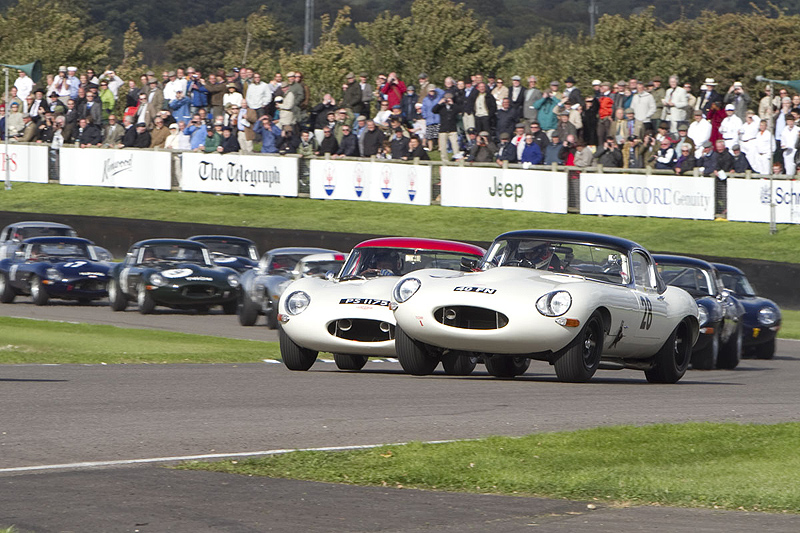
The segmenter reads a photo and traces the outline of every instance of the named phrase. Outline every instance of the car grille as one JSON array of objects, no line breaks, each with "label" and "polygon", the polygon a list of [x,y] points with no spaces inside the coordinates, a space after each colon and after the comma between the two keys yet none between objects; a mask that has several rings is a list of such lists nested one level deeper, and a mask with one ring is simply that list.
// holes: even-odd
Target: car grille
[{"label": "car grille", "polygon": [[480,329],[484,330],[495,329],[500,329],[508,324],[508,317],[501,313],[488,309],[478,307],[466,306],[450,306],[438,308],[434,312],[434,318],[439,322],[445,325],[465,329]]},{"label": "car grille", "polygon": [[213,286],[193,284],[195,285],[187,285],[181,289],[181,294],[188,298],[197,299],[214,298],[220,296],[220,291]]},{"label": "car grille", "polygon": [[367,319],[339,319],[328,324],[328,330],[331,335],[348,340],[360,342],[380,342],[394,339],[395,331],[395,326],[383,321]]},{"label": "car grille", "polygon": [[106,290],[106,280],[94,279],[86,279],[75,282],[73,286],[74,290],[87,291],[87,292],[102,291]]}]

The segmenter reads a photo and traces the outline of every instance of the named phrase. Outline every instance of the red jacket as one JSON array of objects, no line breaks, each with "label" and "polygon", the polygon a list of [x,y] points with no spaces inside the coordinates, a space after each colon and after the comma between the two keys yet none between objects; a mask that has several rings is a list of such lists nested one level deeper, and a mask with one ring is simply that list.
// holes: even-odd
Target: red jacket
[{"label": "red jacket", "polygon": [[380,89],[382,93],[387,95],[387,99],[389,108],[390,109],[395,105],[401,105],[402,97],[406,90],[406,85],[401,80],[397,80],[396,83],[387,83]]},{"label": "red jacket", "polygon": [[612,116],[613,110],[614,101],[612,97],[608,96],[601,96],[598,98],[599,104],[599,108],[598,115],[600,119],[610,118]]}]

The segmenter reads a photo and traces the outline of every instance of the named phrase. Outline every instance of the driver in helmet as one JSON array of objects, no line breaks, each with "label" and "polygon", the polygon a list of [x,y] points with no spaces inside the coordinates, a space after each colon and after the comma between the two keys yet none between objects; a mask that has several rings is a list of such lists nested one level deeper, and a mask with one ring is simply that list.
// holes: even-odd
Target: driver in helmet
[{"label": "driver in helmet", "polygon": [[152,248],[146,248],[142,256],[142,263],[145,263],[156,260],[156,256]]},{"label": "driver in helmet", "polygon": [[526,250],[520,250],[520,256],[523,261],[531,264],[530,268],[542,270],[562,270],[561,262],[557,255],[554,254],[550,243],[546,242],[534,246]]},{"label": "driver in helmet", "polygon": [[370,271],[375,273],[380,276],[394,276],[399,275],[400,267],[400,260],[399,255],[395,252],[382,252],[375,255],[374,266]]}]

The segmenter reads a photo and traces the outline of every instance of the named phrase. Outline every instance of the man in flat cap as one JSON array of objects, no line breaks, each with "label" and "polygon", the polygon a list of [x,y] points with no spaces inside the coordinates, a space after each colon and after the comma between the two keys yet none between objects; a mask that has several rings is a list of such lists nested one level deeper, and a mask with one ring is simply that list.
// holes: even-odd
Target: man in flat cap
[{"label": "man in flat cap", "polygon": [[354,72],[348,72],[345,77],[345,83],[343,86],[343,93],[342,104],[351,111],[356,116],[361,114],[363,110],[363,97],[360,85],[356,81]]}]

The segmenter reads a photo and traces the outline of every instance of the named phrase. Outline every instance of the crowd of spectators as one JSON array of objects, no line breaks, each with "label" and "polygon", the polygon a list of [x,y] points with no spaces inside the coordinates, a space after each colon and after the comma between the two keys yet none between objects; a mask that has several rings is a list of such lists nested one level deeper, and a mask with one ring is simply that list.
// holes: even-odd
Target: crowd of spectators
[{"label": "crowd of spectators", "polygon": [[9,141],[47,143],[58,149],[64,142],[82,147],[159,148],[225,153],[251,153],[256,146],[262,153],[297,153],[307,157],[329,154],[333,157],[427,158],[436,150],[442,160],[465,158],[469,162],[520,163],[524,166],[553,163],[579,167],[655,168],[686,174],[724,177],[727,173],[751,170],[759,174],[780,173],[794,175],[797,168],[800,97],[782,88],[775,94],[769,85],[760,101],[752,99],[739,81],[720,91],[714,78],[706,78],[698,92],[672,75],[664,86],[659,76],[647,81],[634,78],[613,83],[594,79],[585,96],[571,77],[539,87],[537,77],[512,76],[510,86],[494,75],[474,75],[463,79],[445,78],[440,85],[422,72],[415,84],[405,83],[393,72],[378,75],[372,82],[366,72],[347,72],[339,95],[327,94],[315,104],[301,72],[275,73],[268,82],[250,68],[204,73],[190,67],[161,72],[160,80],[152,71],[135,80],[124,81],[112,70],[100,73],[63,66],[36,84],[21,70],[0,110],[0,136],[8,129]]}]

